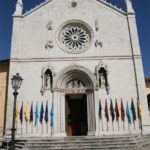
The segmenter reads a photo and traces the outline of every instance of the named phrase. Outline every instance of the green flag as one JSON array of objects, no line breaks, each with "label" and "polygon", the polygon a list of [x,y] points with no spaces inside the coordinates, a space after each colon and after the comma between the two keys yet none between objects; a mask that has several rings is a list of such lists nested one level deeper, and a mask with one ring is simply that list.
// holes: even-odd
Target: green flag
[{"label": "green flag", "polygon": [[136,113],[134,103],[132,98],[131,105],[131,109],[133,120],[134,121],[136,121]]},{"label": "green flag", "polygon": [[113,104],[112,100],[111,98],[110,109],[110,114],[112,117],[112,122],[114,122],[115,116],[115,114]]}]

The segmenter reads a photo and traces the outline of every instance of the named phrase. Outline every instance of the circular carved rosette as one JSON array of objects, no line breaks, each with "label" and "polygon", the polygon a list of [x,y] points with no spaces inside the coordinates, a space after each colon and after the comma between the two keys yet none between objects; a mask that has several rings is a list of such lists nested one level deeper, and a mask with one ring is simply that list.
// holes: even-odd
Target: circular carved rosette
[{"label": "circular carved rosette", "polygon": [[67,24],[62,27],[60,31],[58,37],[59,35],[58,40],[59,38],[59,44],[63,50],[69,53],[73,53],[73,54],[85,52],[83,51],[87,50],[91,43],[92,36],[91,29],[88,25],[83,24],[79,22],[71,22]]}]

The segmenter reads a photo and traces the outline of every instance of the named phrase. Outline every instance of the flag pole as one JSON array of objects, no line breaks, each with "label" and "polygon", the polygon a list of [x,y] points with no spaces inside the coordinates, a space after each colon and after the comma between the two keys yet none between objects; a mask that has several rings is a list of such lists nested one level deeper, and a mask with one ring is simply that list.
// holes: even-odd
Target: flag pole
[{"label": "flag pole", "polygon": [[131,134],[130,129],[130,125],[128,121],[128,126],[129,134]]},{"label": "flag pole", "polygon": [[47,128],[47,134],[48,132],[48,123],[46,124]]},{"label": "flag pole", "polygon": [[134,131],[135,129],[135,121],[133,121],[134,127]]},{"label": "flag pole", "polygon": [[22,134],[22,122],[21,124],[21,136]]},{"label": "flag pole", "polygon": [[42,122],[42,135],[43,133],[43,120]]},{"label": "flag pole", "polygon": [[125,132],[125,124],[123,120],[123,126]]},{"label": "flag pole", "polygon": [[119,123],[119,119],[118,122],[118,131],[120,131]]},{"label": "flag pole", "polygon": [[102,127],[102,132],[103,130],[103,116],[101,119]]},{"label": "flag pole", "polygon": [[107,132],[109,130],[108,125],[108,120],[107,123]]},{"label": "flag pole", "polygon": [[27,121],[26,123],[26,135],[27,133]]},{"label": "flag pole", "polygon": [[114,125],[112,120],[112,126],[114,132]]},{"label": "flag pole", "polygon": [[33,120],[32,122],[32,134],[33,132]]}]

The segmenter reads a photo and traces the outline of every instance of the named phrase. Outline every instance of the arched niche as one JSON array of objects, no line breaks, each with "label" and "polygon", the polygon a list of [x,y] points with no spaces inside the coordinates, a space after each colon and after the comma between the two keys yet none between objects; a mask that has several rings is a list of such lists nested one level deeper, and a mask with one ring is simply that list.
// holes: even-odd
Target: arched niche
[{"label": "arched niche", "polygon": [[107,65],[105,64],[101,61],[100,62],[97,66],[96,65],[95,72],[97,83],[97,87],[101,89],[106,89],[107,94],[109,94],[110,86],[109,87],[108,76],[109,73]]},{"label": "arched niche", "polygon": [[53,67],[49,66],[43,68],[41,73],[42,83],[41,92],[43,96],[45,92],[46,91],[51,91],[52,93],[53,87],[53,82],[55,74],[53,70]]}]

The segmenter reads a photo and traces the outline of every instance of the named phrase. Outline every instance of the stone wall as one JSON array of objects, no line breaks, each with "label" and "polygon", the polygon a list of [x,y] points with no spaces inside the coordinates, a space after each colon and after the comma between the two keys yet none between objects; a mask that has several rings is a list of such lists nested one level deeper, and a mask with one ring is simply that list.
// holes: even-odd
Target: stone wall
[{"label": "stone wall", "polygon": [[7,96],[8,79],[9,67],[9,61],[7,60],[5,61],[0,61],[0,135],[4,134],[3,133],[3,129],[5,126],[5,121],[6,117],[5,119],[6,112]]}]

